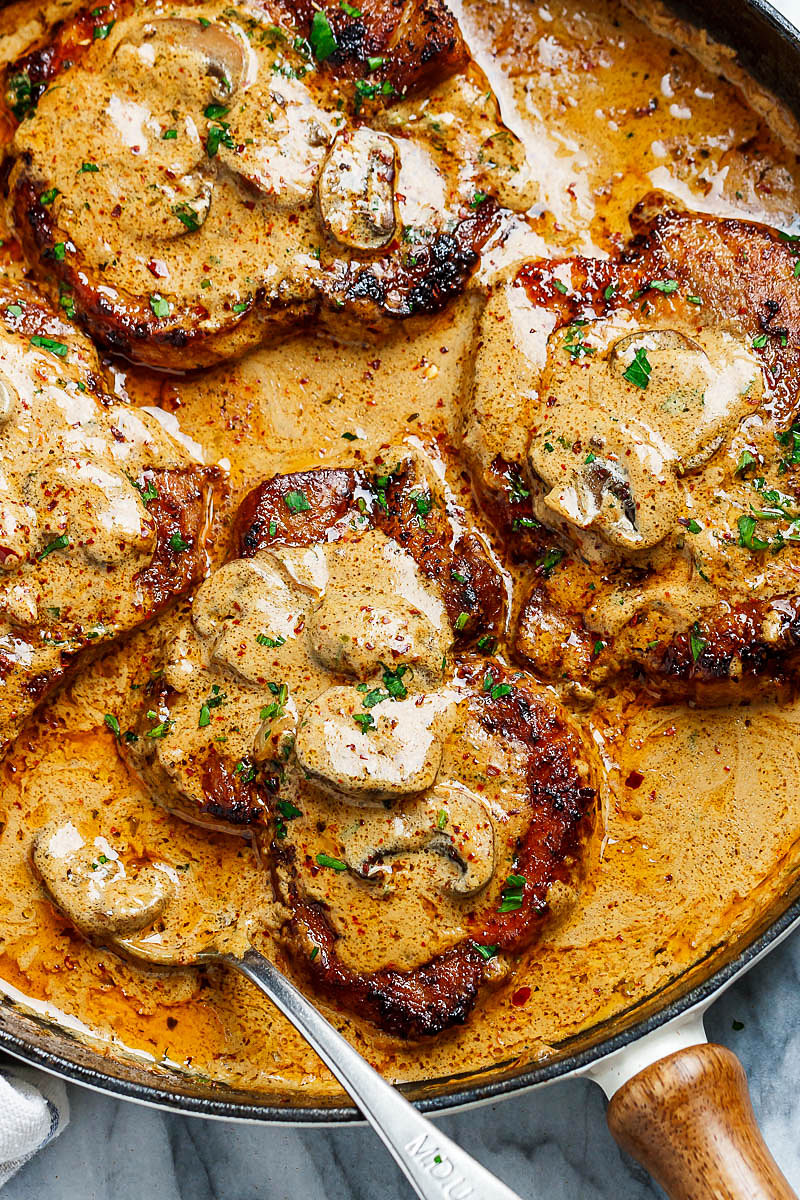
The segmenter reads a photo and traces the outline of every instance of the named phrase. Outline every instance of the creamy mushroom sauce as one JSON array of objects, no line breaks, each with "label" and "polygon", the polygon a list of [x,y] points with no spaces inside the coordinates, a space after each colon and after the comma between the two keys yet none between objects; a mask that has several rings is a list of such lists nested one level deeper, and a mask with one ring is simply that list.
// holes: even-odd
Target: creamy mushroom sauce
[{"label": "creamy mushroom sauce", "polygon": [[[795,880],[799,869],[800,710],[768,700],[738,708],[650,707],[632,692],[579,717],[605,764],[604,827],[582,896],[497,990],[484,997],[466,1025],[429,1043],[404,1045],[322,1005],[380,1068],[394,1079],[438,1078],[541,1057],[559,1043],[632,1006],[745,929]],[[34,837],[43,854],[54,823],[72,822],[75,848],[111,880],[149,860],[183,891],[198,923],[239,919],[240,934],[274,954],[275,912],[255,850],[243,839],[197,828],[156,805],[118,759],[102,717],[131,708],[130,684],[161,656],[154,633],[140,632],[79,675],[23,734],[4,766],[0,975],[9,994],[77,1030],[108,1054],[130,1053],[154,1065],[305,1102],[334,1094],[335,1086],[303,1041],[242,981],[218,970],[145,971],[83,941],[52,908],[29,865]],[[528,4],[517,0],[465,1],[458,16],[542,182],[539,207],[496,248],[495,265],[555,250],[608,251],[626,237],[626,213],[650,186],[665,187],[702,211],[737,212],[789,229],[800,207],[799,166],[739,92],[668,41],[657,37],[614,0]],[[220,510],[216,551],[223,558],[234,502],[268,474],[319,465],[371,464],[399,442],[452,435],[459,420],[456,401],[468,386],[479,305],[471,295],[421,331],[403,332],[369,350],[305,337],[196,378],[161,378],[117,365],[118,391],[143,404],[159,403],[205,451],[230,468],[232,500]],[[699,453],[715,433],[690,426],[689,441],[670,442],[676,456]],[[37,10],[16,4],[2,18],[35,31]],[[722,402],[737,405],[750,366],[744,354],[733,390]],[[157,638],[175,636],[179,619],[162,622]],[[8,57],[21,50],[17,36],[6,38]],[[469,507],[466,481],[450,479]],[[363,859],[364,847],[352,844],[353,863]],[[7,255],[4,267],[13,277],[19,266]],[[702,346],[712,360],[720,347]]]}]

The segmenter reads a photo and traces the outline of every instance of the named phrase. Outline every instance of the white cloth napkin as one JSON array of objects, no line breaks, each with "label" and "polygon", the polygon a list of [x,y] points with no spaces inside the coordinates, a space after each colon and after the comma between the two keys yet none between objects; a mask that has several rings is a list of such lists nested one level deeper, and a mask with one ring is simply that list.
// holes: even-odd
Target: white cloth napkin
[{"label": "white cloth napkin", "polygon": [[69,1122],[69,1105],[63,1081],[24,1066],[3,1062],[0,1066],[0,1188],[4,1185],[30,1157],[54,1139]]}]

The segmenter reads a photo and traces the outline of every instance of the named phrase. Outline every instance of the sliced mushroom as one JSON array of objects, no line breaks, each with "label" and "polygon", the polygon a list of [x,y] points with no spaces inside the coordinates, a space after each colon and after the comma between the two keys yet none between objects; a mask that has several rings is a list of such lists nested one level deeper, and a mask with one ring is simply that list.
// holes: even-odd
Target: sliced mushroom
[{"label": "sliced mushroom", "polygon": [[657,545],[673,529],[681,501],[677,481],[668,452],[659,442],[653,442],[651,432],[643,423],[633,419],[622,421],[594,408],[578,403],[563,407],[558,414],[558,438],[549,433],[532,441],[528,458],[533,471],[551,488],[543,497],[543,507],[579,529],[598,531],[608,543],[632,551]]},{"label": "sliced mushroom", "polygon": [[342,245],[365,251],[379,250],[389,244],[395,234],[396,220],[394,189],[396,151],[392,138],[364,127],[353,130],[343,129],[337,134],[322,170],[318,185],[318,194],[321,216],[326,229]]},{"label": "sliced mushroom", "polygon": [[364,814],[354,827],[343,834],[343,857],[351,871],[366,879],[374,878],[387,871],[387,860],[407,855],[426,854],[438,856],[440,868],[437,872],[437,884],[442,891],[460,899],[474,896],[489,884],[494,870],[494,831],[490,815],[478,796],[457,782],[442,782],[414,803],[389,813]]},{"label": "sliced mushroom", "polygon": [[94,458],[73,456],[48,462],[29,475],[23,485],[23,498],[36,510],[42,552],[66,539],[57,547],[71,554],[78,551],[93,564],[107,566],[117,565],[134,556],[151,552],[155,541],[155,521],[143,506],[138,492],[124,473]]},{"label": "sliced mushroom", "polygon": [[411,695],[403,700],[386,699],[370,705],[370,692],[348,687],[332,687],[308,706],[298,730],[295,748],[298,764],[318,786],[335,794],[343,794],[355,803],[375,803],[421,792],[433,785],[441,762],[443,743],[455,702],[446,689],[427,695]]},{"label": "sliced mushroom", "polygon": [[[698,334],[696,340],[674,329],[655,329],[628,334],[614,343],[608,358],[608,371],[629,398],[635,394],[637,415],[663,442],[681,473],[697,469],[711,459],[731,426],[759,404],[763,393],[763,376],[760,365],[751,350],[728,333],[709,330]],[[636,389],[627,377],[637,356],[646,356],[647,386]],[[613,408],[615,415],[624,416],[625,410],[621,402]]]},{"label": "sliced mushroom", "polygon": [[263,677],[264,639],[278,643],[296,638],[303,625],[305,609],[310,602],[309,594],[290,584],[278,563],[269,556],[263,554],[251,559],[240,559],[225,565],[209,577],[199,589],[193,603],[192,616],[194,627],[201,636],[212,644],[211,659],[247,682],[258,682]]},{"label": "sliced mushroom", "polygon": [[243,35],[213,22],[205,25],[195,19],[170,17],[147,21],[126,35],[117,48],[117,54],[127,45],[141,46],[152,45],[156,54],[166,53],[171,56],[191,54],[201,59],[205,73],[212,81],[212,96],[219,101],[227,100],[248,85],[255,71],[254,56]]},{"label": "sliced mushroom", "polygon": [[164,188],[163,200],[167,202],[172,219],[169,229],[168,238],[182,237],[195,232],[204,224],[210,211],[214,185],[212,179],[203,173],[203,167],[183,176],[170,186]]},{"label": "sliced mushroom", "polygon": [[101,837],[86,841],[72,822],[53,822],[39,831],[34,842],[32,858],[34,866],[57,907],[78,928],[90,936],[99,938],[129,934],[151,925],[161,917],[175,895],[175,885],[169,874],[169,868],[148,862],[136,865],[129,876],[122,861],[107,841]]},{"label": "sliced mushroom", "polygon": [[37,525],[36,511],[30,506],[10,497],[3,497],[0,501],[0,571],[10,573],[18,571],[31,553],[35,540]]},{"label": "sliced mushroom", "polygon": [[19,401],[19,394],[17,388],[9,378],[0,371],[0,426],[4,425],[9,422],[16,412]]},{"label": "sliced mushroom", "polygon": [[218,161],[269,199],[273,207],[286,211],[312,201],[328,148],[335,134],[337,115],[317,105],[305,83],[281,79],[280,90],[271,79],[269,89],[257,83],[236,105],[230,116],[232,145],[221,142],[218,152]]},{"label": "sliced mushroom", "polygon": [[345,672],[363,680],[374,673],[380,662],[390,667],[401,664],[411,668],[406,686],[415,673],[428,682],[439,683],[442,673],[442,663],[454,636],[442,599],[434,585],[423,578],[414,559],[381,531],[370,530],[357,539],[334,544],[328,550],[328,582],[322,601],[309,615],[307,629],[311,651],[321,664],[333,671]]},{"label": "sliced mushroom", "polygon": [[653,548],[676,529],[684,500],[679,477],[706,464],[735,425],[761,402],[763,390],[762,370],[750,350],[725,331],[699,330],[694,339],[675,329],[642,330],[619,336],[620,325],[583,323],[556,331],[548,343],[548,362],[540,393],[548,396],[548,406],[532,433],[528,456],[532,471],[547,487],[536,503],[543,521],[556,512],[572,529],[591,530],[622,552]]}]

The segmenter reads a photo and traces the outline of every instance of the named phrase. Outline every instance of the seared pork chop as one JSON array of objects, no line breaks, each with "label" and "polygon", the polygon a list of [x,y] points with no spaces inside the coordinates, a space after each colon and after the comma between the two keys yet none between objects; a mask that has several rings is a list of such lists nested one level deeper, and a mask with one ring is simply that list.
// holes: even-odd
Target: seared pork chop
[{"label": "seared pork chop", "polygon": [[[223,827],[252,826],[272,864],[276,888],[289,913],[285,936],[293,958],[329,995],[402,1037],[429,1035],[466,1018],[483,979],[502,970],[495,958],[531,942],[552,910],[570,901],[579,877],[582,846],[591,826],[595,797],[582,743],[561,708],[491,656],[506,615],[504,582],[483,544],[425,457],[400,452],[374,471],[323,469],[273,478],[244,501],[235,528],[233,558],[200,587],[190,613],[165,640],[164,671],[149,681],[123,750],[157,799],[188,817]],[[368,949],[358,938],[364,928],[372,930]]]},{"label": "seared pork chop", "polygon": [[0,701],[0,753],[4,753],[26,719],[88,647],[97,646],[147,620],[201,577],[205,568],[204,542],[213,473],[200,466],[148,413],[119,402],[106,392],[103,374],[93,347],[68,321],[52,313],[32,290],[18,290],[0,296]]},{"label": "seared pork chop", "polygon": [[499,220],[498,205],[525,210],[533,198],[522,147],[500,120],[497,104],[442,0],[377,1],[353,9],[272,3],[249,8],[177,7],[164,16],[154,3],[93,9],[69,20],[7,72],[5,98],[20,123],[10,148],[9,215],[26,255],[55,296],[66,295],[90,332],[112,350],[156,366],[191,368],[225,359],[315,321],[354,336],[371,336],[396,319],[436,312],[463,290]]},{"label": "seared pork chop", "polygon": [[793,424],[800,374],[800,305],[797,281],[799,239],[756,224],[689,213],[661,195],[643,200],[631,217],[635,238],[618,260],[573,259],[528,264],[489,300],[471,407],[466,412],[465,441],[483,491],[504,515],[510,537],[525,535],[521,549],[536,563],[536,578],[519,622],[518,652],[545,677],[581,690],[636,675],[664,694],[722,701],[783,678],[793,668],[800,631],[800,593],[792,581],[800,566],[800,490],[794,482],[800,458],[800,425]]}]

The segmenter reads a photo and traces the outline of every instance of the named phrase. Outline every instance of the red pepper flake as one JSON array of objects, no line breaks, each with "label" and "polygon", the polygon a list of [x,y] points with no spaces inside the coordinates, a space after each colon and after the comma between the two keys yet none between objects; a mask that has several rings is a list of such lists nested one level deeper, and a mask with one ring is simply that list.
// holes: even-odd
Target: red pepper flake
[{"label": "red pepper flake", "polygon": [[155,277],[164,279],[168,277],[169,271],[166,263],[161,260],[153,259],[150,259],[147,264],[148,269]]},{"label": "red pepper flake", "polygon": [[511,997],[512,1004],[518,1007],[525,1006],[531,995],[531,987],[525,986],[516,990]]},{"label": "red pepper flake", "polygon": [[632,770],[629,774],[625,781],[626,787],[633,789],[640,787],[644,780],[644,775],[636,770]]}]

